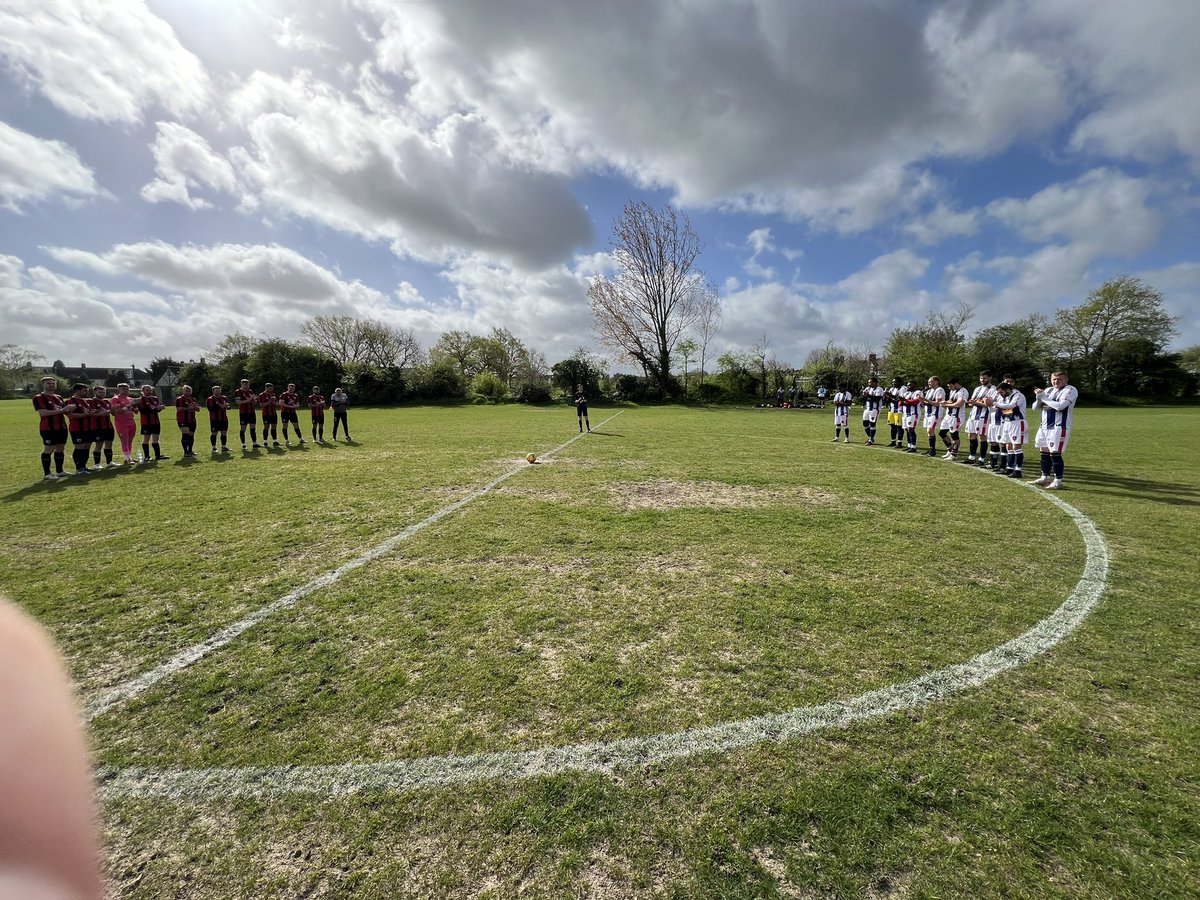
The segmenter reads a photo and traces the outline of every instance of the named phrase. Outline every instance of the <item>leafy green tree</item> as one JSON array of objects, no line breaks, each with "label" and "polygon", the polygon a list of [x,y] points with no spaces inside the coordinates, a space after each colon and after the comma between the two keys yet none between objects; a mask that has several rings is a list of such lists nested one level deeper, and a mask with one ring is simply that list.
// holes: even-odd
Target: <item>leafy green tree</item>
[{"label": "leafy green tree", "polygon": [[[190,385],[195,395],[202,400],[211,394],[211,389],[214,384],[220,384],[217,380],[217,373],[214,367],[202,359],[201,361],[184,364],[179,371],[179,377],[180,385]],[[231,393],[234,386],[223,383],[222,387],[226,393]]]},{"label": "leafy green tree", "polygon": [[1195,377],[1182,366],[1180,354],[1163,354],[1156,343],[1146,338],[1133,338],[1110,343],[1108,348],[1103,380],[1101,387],[1104,393],[1119,396],[1134,396],[1161,400],[1178,398],[1194,390]]},{"label": "leafy green tree", "polygon": [[1058,312],[1049,330],[1051,348],[1058,358],[1069,363],[1077,364],[1083,369],[1082,386],[1094,391],[1106,391],[1106,371],[1115,361],[1115,346],[1124,340],[1142,339],[1148,341],[1161,351],[1176,332],[1174,319],[1164,310],[1162,293],[1135,277],[1121,276],[1105,283],[1091,292],[1084,303]]},{"label": "leafy green tree", "polygon": [[565,395],[572,395],[576,385],[582,384],[589,399],[597,397],[601,394],[600,382],[603,376],[603,361],[589,353],[583,348],[577,348],[572,356],[555,364],[551,369],[551,384]]},{"label": "leafy green tree", "polygon": [[695,358],[701,346],[694,339],[688,338],[680,341],[676,346],[676,352],[682,360],[684,384],[684,396],[686,397],[688,393],[688,388],[689,362]]},{"label": "leafy green tree", "polygon": [[241,333],[233,333],[226,336],[205,355],[212,360],[212,383],[220,384],[230,392],[237,387],[241,378],[245,377],[247,361],[257,342],[253,338]]},{"label": "leafy green tree", "polygon": [[405,398],[408,383],[403,370],[396,366],[380,367],[355,363],[345,366],[345,380],[352,382],[356,403],[365,404],[388,404],[401,402]]},{"label": "leafy green tree", "polygon": [[498,403],[506,399],[509,392],[506,383],[492,371],[482,371],[471,380],[469,395],[474,402]]},{"label": "leafy green tree", "polygon": [[157,383],[169,370],[178,373],[183,363],[170,357],[160,357],[152,360],[148,369],[152,383]]},{"label": "leafy green tree", "polygon": [[1047,334],[1048,318],[1039,312],[1015,321],[983,329],[976,333],[970,344],[971,354],[974,360],[973,372],[964,371],[957,374],[966,379],[979,371],[990,370],[998,377],[1007,374],[1013,375],[1019,387],[1025,390],[1046,384],[1045,377],[1052,365],[1050,343]]},{"label": "leafy green tree", "polygon": [[457,364],[450,358],[437,358],[431,350],[431,359],[427,364],[417,367],[413,372],[412,395],[417,399],[425,401],[455,401],[463,399],[465,390],[463,377]]},{"label": "leafy green tree", "polygon": [[482,369],[480,338],[463,330],[452,330],[442,334],[428,353],[431,364],[451,363],[456,367],[461,380],[464,384]]},{"label": "leafy green tree", "polygon": [[[255,390],[261,391],[265,383],[273,383],[277,391],[284,390],[288,383],[295,383],[299,389],[319,385],[328,392],[343,380],[343,372],[334,360],[310,346],[276,339],[257,342],[245,361],[243,377],[249,378]],[[236,379],[229,379],[230,389],[236,387]]]},{"label": "leafy green tree", "polygon": [[718,371],[712,380],[716,382],[725,394],[732,399],[751,398],[756,396],[759,385],[759,380],[754,370],[756,363],[754,356],[743,352],[729,351],[717,358]]},{"label": "leafy green tree", "polygon": [[893,331],[885,347],[886,370],[894,377],[899,377],[906,381],[915,380],[922,384],[928,377],[936,375],[944,382],[953,375],[963,377],[975,365],[963,333],[966,325],[973,313],[973,307],[963,304],[953,310],[930,313],[923,322]]}]

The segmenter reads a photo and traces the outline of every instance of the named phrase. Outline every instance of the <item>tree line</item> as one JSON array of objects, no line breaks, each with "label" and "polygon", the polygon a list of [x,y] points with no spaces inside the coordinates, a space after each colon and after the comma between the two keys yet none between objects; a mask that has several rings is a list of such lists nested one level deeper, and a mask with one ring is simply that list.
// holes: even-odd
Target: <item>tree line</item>
[{"label": "tree line", "polygon": [[[545,402],[582,384],[590,396],[637,400],[735,401],[773,396],[779,389],[860,386],[872,375],[922,380],[933,374],[964,378],[984,369],[1015,375],[1021,385],[1042,384],[1048,371],[1062,368],[1083,393],[1167,399],[1196,396],[1200,371],[1200,344],[1174,354],[1165,350],[1177,332],[1159,291],[1137,278],[1120,275],[1092,291],[1081,304],[1047,315],[1038,313],[968,334],[975,309],[967,305],[931,313],[921,322],[894,330],[878,354],[869,347],[831,343],[810,353],[801,367],[777,357],[765,332],[751,348],[727,350],[715,359],[715,371],[708,371],[712,344],[723,324],[722,298],[698,265],[703,246],[686,215],[668,204],[661,211],[642,201],[630,201],[614,223],[610,244],[613,272],[595,276],[587,290],[596,336],[618,365],[635,365],[642,374],[608,374],[609,359],[581,348],[553,365],[505,328],[494,327],[487,335],[448,330],[426,352],[411,330],[349,316],[315,316],[301,327],[301,341],[257,340],[243,334],[229,334],[198,363],[159,358],[149,364],[154,380],[168,368],[192,386],[230,385],[247,376],[253,383],[343,385],[362,403],[459,400]],[[0,347],[0,389],[12,390],[38,355],[11,344]]]}]

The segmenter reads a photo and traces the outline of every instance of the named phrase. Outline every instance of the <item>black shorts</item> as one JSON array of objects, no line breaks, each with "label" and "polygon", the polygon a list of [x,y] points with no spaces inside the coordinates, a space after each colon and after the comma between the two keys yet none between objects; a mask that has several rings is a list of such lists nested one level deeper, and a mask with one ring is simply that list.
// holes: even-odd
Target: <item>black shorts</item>
[{"label": "black shorts", "polygon": [[298,425],[298,417],[295,410],[286,410],[281,414],[282,422],[285,423],[294,423]]},{"label": "black shorts", "polygon": [[154,423],[141,426],[140,432],[143,436],[158,435],[161,433],[161,423]]},{"label": "black shorts", "polygon": [[313,412],[312,415],[312,422],[317,423],[323,423],[325,418],[324,413],[322,412]]},{"label": "black shorts", "polygon": [[183,421],[177,422],[178,426],[181,430],[186,429],[193,431],[195,431],[197,427],[197,422],[194,420],[190,421]]},{"label": "black shorts", "polygon": [[249,426],[254,427],[257,423],[257,416],[254,412],[248,413],[239,412],[239,422],[241,426]]},{"label": "black shorts", "polygon": [[588,409],[587,404],[578,404],[577,407],[577,415],[580,417],[586,417],[588,414]]},{"label": "black shorts", "polygon": [[109,443],[113,441],[115,437],[115,429],[110,425],[101,428],[94,432],[94,438],[96,442],[105,443]]},{"label": "black shorts", "polygon": [[86,430],[81,430],[70,432],[70,436],[72,444],[77,446],[82,445],[87,445],[93,443],[93,432],[90,429]]},{"label": "black shorts", "polygon": [[48,447],[53,446],[65,445],[69,439],[69,434],[67,429],[52,429],[40,432],[43,441],[43,445]]},{"label": "black shorts", "polygon": [[210,419],[210,431],[221,433],[228,431],[229,424],[227,419],[217,421]]},{"label": "black shorts", "polygon": [[262,416],[262,423],[265,425],[271,424],[272,425],[277,424],[277,417],[275,414],[271,414],[263,413]]}]

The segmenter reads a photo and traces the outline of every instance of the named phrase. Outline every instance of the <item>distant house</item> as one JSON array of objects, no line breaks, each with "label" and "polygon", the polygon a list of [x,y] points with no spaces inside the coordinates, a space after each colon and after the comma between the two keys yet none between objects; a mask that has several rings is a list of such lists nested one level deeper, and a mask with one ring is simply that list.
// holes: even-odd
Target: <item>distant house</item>
[{"label": "distant house", "polygon": [[117,384],[124,382],[129,384],[132,391],[137,391],[144,384],[154,384],[150,371],[132,366],[126,368],[90,367],[85,364],[76,367],[68,366],[60,367],[57,371],[50,367],[33,367],[28,370],[28,382],[23,385],[24,393],[31,395],[41,390],[41,378],[48,376],[55,376],[70,383],[82,383],[94,386],[104,386],[108,388],[115,388]]}]

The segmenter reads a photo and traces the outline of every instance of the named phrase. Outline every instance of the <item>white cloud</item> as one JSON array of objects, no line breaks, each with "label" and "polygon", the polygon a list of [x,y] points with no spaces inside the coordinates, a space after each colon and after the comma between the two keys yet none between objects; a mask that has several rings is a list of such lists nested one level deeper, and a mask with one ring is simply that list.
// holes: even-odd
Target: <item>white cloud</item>
[{"label": "white cloud", "polygon": [[[104,254],[59,247],[42,248],[56,261],[106,277],[135,278],[153,289],[139,292],[114,292],[39,267],[20,273],[16,283],[0,289],[0,311],[20,317],[21,331],[30,334],[29,342],[49,354],[87,355],[98,361],[165,354],[185,358],[198,356],[228,333],[240,331],[251,335],[298,339],[300,326],[313,315],[394,316],[395,307],[387,295],[358,281],[348,281],[288,248],[275,245],[224,244],[207,247],[151,242],[119,245]],[[82,309],[95,328],[73,327],[62,335],[46,329],[45,316],[58,322],[79,320]]]},{"label": "white cloud", "polygon": [[1074,149],[1157,162],[1177,152],[1191,159],[1194,168],[1200,171],[1200,115],[1200,54],[1196,53],[1195,36],[1200,30],[1200,4],[1175,0],[1141,0],[1137,3],[1096,3],[1085,0],[1052,0],[1031,5],[1035,20],[1048,24],[1063,39],[1058,45],[1063,58],[1072,62],[1080,88],[1095,106],[1076,126],[1071,141]]},{"label": "white cloud", "polygon": [[1008,198],[994,201],[987,206],[988,214],[1016,230],[1029,240],[1045,242],[1061,239],[1084,244],[1095,251],[1133,256],[1155,243],[1163,224],[1163,217],[1150,203],[1156,186],[1150,180],[1131,177],[1112,169],[1095,169],[1069,183],[1051,185],[1026,200]]},{"label": "white cloud", "polygon": [[155,180],[142,187],[142,197],[149,202],[171,201],[196,209],[212,206],[208,201],[191,193],[194,189],[207,188],[232,193],[236,187],[236,179],[231,164],[214,151],[203,137],[188,128],[173,122],[158,122],[156,139],[152,147],[155,160]]},{"label": "white cloud", "polygon": [[287,81],[259,73],[232,98],[233,111],[252,139],[249,145],[232,153],[242,178],[264,205],[371,239],[390,241],[397,253],[445,262],[460,252],[483,252],[532,269],[550,265],[591,240],[590,222],[564,179],[511,163],[497,146],[495,134],[475,115],[449,115],[427,131],[401,108],[369,110],[331,86],[302,73]]},{"label": "white cloud", "polygon": [[915,285],[928,269],[928,261],[905,249],[877,257],[860,270],[833,284],[804,284],[788,287],[774,282],[743,287],[728,285],[725,300],[725,326],[719,338],[720,350],[751,347],[766,334],[770,351],[778,360],[800,366],[810,351],[829,343],[879,349],[892,330],[900,324],[923,317],[939,300]]},{"label": "white cloud", "polygon": [[924,245],[935,245],[950,237],[970,236],[976,234],[979,228],[979,211],[974,209],[959,211],[954,210],[943,201],[939,201],[930,211],[904,225],[902,231]]},{"label": "white cloud", "polygon": [[1176,318],[1177,335],[1171,346],[1180,349],[1200,344],[1200,262],[1189,261],[1162,268],[1142,272],[1138,275],[1148,284],[1162,292],[1164,296],[1164,308]]},{"label": "white cloud", "polygon": [[93,173],[79,158],[74,149],[58,141],[44,140],[16,129],[0,120],[0,207],[16,213],[25,205],[56,196],[70,198],[93,197],[103,193],[95,182]]},{"label": "white cloud", "polygon": [[611,165],[645,186],[668,186],[684,204],[722,204],[805,217],[844,232],[860,231],[895,214],[921,186],[921,162],[935,156],[994,154],[1021,137],[1043,133],[1066,115],[1065,80],[1054,57],[1044,58],[1009,41],[1011,18],[998,14],[972,18],[944,10],[926,18],[925,7],[861,2],[834,4],[702,0],[646,5],[563,3],[499,4],[482,0],[398,7],[381,0],[359,0],[377,18],[383,37],[376,56],[379,67],[412,85],[407,98],[423,115],[438,117],[465,110],[479,113],[498,131],[507,154],[563,172]]},{"label": "white cloud", "polygon": [[180,115],[201,108],[208,98],[209,82],[201,62],[180,44],[170,26],[150,12],[143,0],[106,0],[102,4],[85,0],[7,0],[0,8],[0,57],[27,83],[64,111],[79,118],[128,123],[139,121],[145,109],[155,104]]}]

